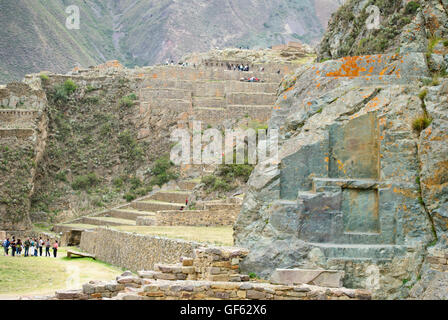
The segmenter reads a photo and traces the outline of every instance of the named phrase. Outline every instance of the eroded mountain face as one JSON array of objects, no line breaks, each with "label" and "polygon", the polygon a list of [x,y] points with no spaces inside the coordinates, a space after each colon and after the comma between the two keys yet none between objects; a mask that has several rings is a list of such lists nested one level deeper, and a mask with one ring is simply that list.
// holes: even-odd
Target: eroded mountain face
[{"label": "eroded mountain face", "polygon": [[65,73],[76,65],[87,67],[108,60],[117,59],[127,66],[141,65],[150,65],[172,59],[176,61],[185,54],[196,51],[206,51],[218,47],[267,47],[292,40],[315,44],[319,41],[326,27],[330,14],[337,9],[341,1],[315,0],[275,0],[271,1],[243,0],[208,1],[202,0],[187,1],[155,0],[132,1],[128,0],[104,1],[92,1],[74,0],[70,4],[80,7],[80,30],[68,30],[65,25],[68,15],[65,11],[68,5],[59,0],[42,1],[24,0],[4,0],[0,5],[0,19],[2,26],[0,33],[0,82],[21,79],[25,74],[45,70],[61,73]]},{"label": "eroded mountain face", "polygon": [[[391,53],[372,54],[365,56],[354,56],[300,67],[293,76],[284,78],[270,122],[270,128],[280,128],[279,165],[259,164],[252,174],[243,207],[235,227],[236,245],[248,248],[250,252],[242,266],[243,270],[267,277],[277,268],[333,269],[345,271],[344,287],[373,289],[375,298],[442,298],[448,295],[442,284],[448,283],[445,260],[448,216],[448,151],[447,147],[448,103],[446,96],[448,81],[440,78],[446,71],[447,17],[445,3],[437,1],[421,1],[406,26],[399,30],[400,42],[390,44]],[[390,8],[407,7],[408,1],[351,1],[335,15],[345,12],[361,12],[373,2],[384,12]],[[332,39],[343,38],[353,31],[349,28],[330,28],[339,24],[334,19],[322,44]],[[331,56],[338,57],[344,53],[336,46]],[[416,29],[419,33],[405,33],[409,29]],[[366,36],[360,28],[360,37]]]}]

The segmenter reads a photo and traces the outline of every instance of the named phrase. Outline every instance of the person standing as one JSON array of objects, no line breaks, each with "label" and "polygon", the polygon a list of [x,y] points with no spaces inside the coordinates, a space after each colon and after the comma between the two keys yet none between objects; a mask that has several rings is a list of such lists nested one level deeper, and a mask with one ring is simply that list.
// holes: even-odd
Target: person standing
[{"label": "person standing", "polygon": [[16,249],[16,255],[20,257],[22,252],[22,243],[21,239],[19,239],[17,240]]},{"label": "person standing", "polygon": [[15,256],[16,252],[16,244],[15,239],[13,236],[11,243],[10,242],[11,249],[11,253],[13,257]]},{"label": "person standing", "polygon": [[53,245],[53,252],[54,258],[57,258],[58,242],[57,239]]},{"label": "person standing", "polygon": [[50,250],[51,244],[49,239],[47,239],[46,244],[45,242],[46,248],[45,256],[47,257],[47,256],[51,257]]},{"label": "person standing", "polygon": [[9,238],[5,239],[7,240],[4,240],[3,244],[5,255],[6,256],[8,256],[10,243]]},{"label": "person standing", "polygon": [[30,257],[34,256],[35,246],[35,242],[33,238],[31,238],[30,241],[29,256],[32,256]]},{"label": "person standing", "polygon": [[39,244],[37,238],[35,238],[34,241],[34,256],[37,257],[38,255],[38,250]]},{"label": "person standing", "polygon": [[44,243],[41,236],[39,239],[38,245],[39,247],[39,254],[42,258],[43,248]]},{"label": "person standing", "polygon": [[24,257],[28,257],[29,255],[29,251],[31,243],[30,242],[29,238],[25,240],[24,245]]}]

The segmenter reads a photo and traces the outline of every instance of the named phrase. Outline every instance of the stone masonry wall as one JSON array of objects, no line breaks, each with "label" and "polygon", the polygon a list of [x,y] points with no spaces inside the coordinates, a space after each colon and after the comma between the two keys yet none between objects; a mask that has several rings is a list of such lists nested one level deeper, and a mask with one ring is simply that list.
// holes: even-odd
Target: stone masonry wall
[{"label": "stone masonry wall", "polygon": [[371,299],[371,292],[364,290],[358,290],[343,288],[331,288],[299,284],[289,286],[273,284],[250,280],[248,275],[238,275],[240,261],[247,255],[248,251],[242,248],[224,247],[203,247],[194,250],[194,258],[181,258],[182,263],[171,265],[156,264],[155,271],[138,271],[138,277],[127,271],[110,282],[94,281],[84,284],[82,290],[57,291],[56,295],[46,299],[67,300],[105,300],[109,299],[120,300],[200,300],[206,299],[247,300],[336,300]]},{"label": "stone masonry wall", "polygon": [[134,271],[141,270],[153,270],[155,263],[174,263],[178,262],[180,256],[192,257],[194,249],[204,245],[199,243],[151,236],[147,236],[130,233],[116,231],[104,228],[99,228],[93,231],[86,231],[82,233],[80,246],[81,250],[95,255],[99,260]]},{"label": "stone masonry wall", "polygon": [[141,217],[137,218],[136,225],[153,225],[155,220],[157,225],[162,226],[228,226],[233,225],[237,217],[239,210],[218,210],[214,211],[206,210],[198,210],[182,211],[176,210],[174,211],[158,211],[155,217]]}]

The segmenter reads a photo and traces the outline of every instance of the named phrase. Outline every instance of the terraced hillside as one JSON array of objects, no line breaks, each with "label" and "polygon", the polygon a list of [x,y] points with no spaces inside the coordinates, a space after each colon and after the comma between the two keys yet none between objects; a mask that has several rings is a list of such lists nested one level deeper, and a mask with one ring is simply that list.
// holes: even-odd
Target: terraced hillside
[{"label": "terraced hillside", "polygon": [[[153,0],[121,0],[111,1],[89,0],[74,0],[69,3],[61,0],[3,0],[0,4],[0,19],[2,26],[0,30],[0,83],[21,79],[25,74],[47,70],[63,74],[75,66],[86,67],[114,59],[121,60],[125,66],[146,65],[164,62],[168,59],[177,60],[185,54],[195,51],[206,51],[216,47],[266,47],[292,40],[313,44],[317,43],[322,36],[331,12],[335,11],[342,0],[277,0],[269,1],[247,0],[201,0],[189,1]],[[68,15],[65,10],[70,4],[80,7],[80,30],[68,30],[64,24]]]}]

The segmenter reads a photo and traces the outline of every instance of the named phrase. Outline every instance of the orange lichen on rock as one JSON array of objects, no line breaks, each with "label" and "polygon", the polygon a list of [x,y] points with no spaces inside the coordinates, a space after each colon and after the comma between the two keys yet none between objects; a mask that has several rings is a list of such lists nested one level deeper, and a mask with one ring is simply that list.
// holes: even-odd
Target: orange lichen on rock
[{"label": "orange lichen on rock", "polygon": [[361,76],[361,73],[366,71],[366,68],[358,65],[358,62],[363,61],[363,57],[355,56],[353,57],[348,57],[342,58],[343,65],[342,63],[341,67],[338,70],[334,72],[330,72],[325,75],[328,77],[357,77]]}]

